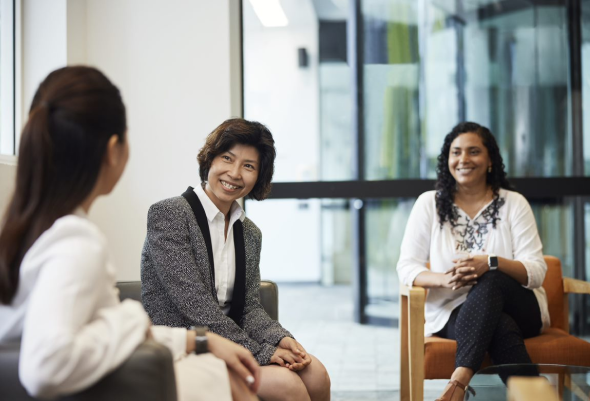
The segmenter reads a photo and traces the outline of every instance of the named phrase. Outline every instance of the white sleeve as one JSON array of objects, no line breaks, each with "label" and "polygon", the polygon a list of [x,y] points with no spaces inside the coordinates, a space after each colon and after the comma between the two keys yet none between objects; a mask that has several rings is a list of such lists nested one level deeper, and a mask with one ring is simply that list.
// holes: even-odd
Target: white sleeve
[{"label": "white sleeve", "polygon": [[535,219],[531,208],[529,204],[523,196],[519,194],[515,194],[515,206],[510,217],[510,226],[513,244],[513,258],[523,264],[527,272],[528,278],[528,282],[525,287],[531,289],[538,288],[542,286],[547,270],[547,266],[543,257],[542,244],[538,233]]},{"label": "white sleeve", "polygon": [[433,204],[432,193],[425,193],[419,197],[413,207],[407,223],[401,247],[400,256],[397,266],[397,271],[401,282],[407,286],[412,286],[415,279],[419,274],[425,271],[430,271],[426,266],[429,259],[432,226],[433,222]]},{"label": "white sleeve", "polygon": [[110,302],[108,307],[104,307],[105,286],[110,285],[106,268],[107,257],[104,244],[90,231],[83,226],[79,227],[66,227],[67,233],[46,244],[47,251],[43,252],[39,276],[30,298],[24,323],[19,369],[20,380],[29,393],[36,397],[51,398],[82,390],[95,383],[126,360],[146,336],[149,319],[139,302],[128,300],[122,303]]},{"label": "white sleeve", "polygon": [[155,340],[168,348],[171,352],[175,361],[180,359],[186,355],[187,335],[187,329],[183,328],[176,328],[164,326],[152,326],[150,330]]}]

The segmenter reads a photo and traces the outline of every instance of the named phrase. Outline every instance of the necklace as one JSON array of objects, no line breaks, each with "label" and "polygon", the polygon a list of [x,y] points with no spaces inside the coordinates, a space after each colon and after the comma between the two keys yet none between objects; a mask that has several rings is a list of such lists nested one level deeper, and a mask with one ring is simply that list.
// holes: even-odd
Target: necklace
[{"label": "necklace", "polygon": [[491,190],[488,186],[483,196],[478,200],[474,202],[461,199],[461,196],[457,197],[458,194],[455,195],[455,199],[454,201],[455,205],[461,209],[471,218],[475,217],[478,212],[488,203],[493,199],[493,195]]}]

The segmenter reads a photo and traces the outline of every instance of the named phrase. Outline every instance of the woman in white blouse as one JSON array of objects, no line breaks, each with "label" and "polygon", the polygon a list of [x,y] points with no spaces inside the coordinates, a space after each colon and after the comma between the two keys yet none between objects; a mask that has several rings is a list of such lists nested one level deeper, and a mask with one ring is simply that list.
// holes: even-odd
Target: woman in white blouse
[{"label": "woman in white blouse", "polygon": [[249,351],[211,333],[207,334],[210,352],[198,356],[191,353],[197,347],[203,350],[204,338],[196,345],[195,332],[187,329],[152,326],[140,302],[128,300],[120,303],[115,285],[115,269],[109,262],[106,239],[86,216],[96,197],[110,193],[124,171],[128,157],[125,108],[118,90],[98,69],[80,66],[62,68],[51,73],[40,85],[33,100],[28,120],[21,137],[15,190],[0,232],[0,343],[21,342],[19,377],[26,390],[35,397],[52,398],[78,392],[89,387],[123,363],[146,337],[151,336],[169,347],[175,360],[178,396],[182,400],[254,399],[259,383],[259,366]]},{"label": "woman in white blouse", "polygon": [[416,285],[429,288],[426,303],[425,336],[435,335],[457,340],[456,368],[440,400],[462,400],[467,385],[482,363],[485,353],[489,351],[493,364],[531,363],[523,339],[537,335],[549,324],[546,294],[542,286],[547,267],[543,258],[542,247],[531,208],[523,196],[510,190],[499,149],[493,136],[487,128],[471,122],[464,122],[456,126],[445,138],[438,160],[436,190],[424,193],[416,201],[406,227],[397,269],[401,281],[408,286]]}]

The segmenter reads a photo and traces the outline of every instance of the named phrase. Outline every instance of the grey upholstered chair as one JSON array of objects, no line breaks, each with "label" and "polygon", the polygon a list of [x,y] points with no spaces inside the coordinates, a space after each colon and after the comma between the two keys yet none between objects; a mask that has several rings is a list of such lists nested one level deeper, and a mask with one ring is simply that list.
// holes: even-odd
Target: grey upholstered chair
[{"label": "grey upholstered chair", "polygon": [[[278,321],[278,287],[275,282],[268,280],[262,280],[260,284],[260,297],[261,303],[264,309],[271,318]],[[121,300],[128,299],[136,300],[141,302],[141,281],[126,281],[124,282],[118,282],[117,285],[120,291],[119,295]]]},{"label": "grey upholstered chair", "polygon": [[[59,401],[176,401],[176,389],[171,352],[165,347],[153,341],[149,340],[141,344],[138,348],[124,364],[93,386],[80,393],[62,398]],[[35,399],[29,396],[20,383],[18,375],[19,344],[12,345],[0,345],[0,400],[15,401],[30,401]],[[278,320],[278,288],[275,282],[268,281],[262,281],[260,288],[261,302],[265,310],[273,319]],[[118,282],[121,300],[129,298],[141,301],[141,284],[138,280],[133,282]]]},{"label": "grey upholstered chair", "polygon": [[[154,401],[176,401],[176,387],[171,353],[165,346],[148,339],[136,349],[129,359],[118,368],[93,386],[77,394],[61,398],[62,401],[133,401],[137,400]],[[25,401],[36,400],[30,397],[20,383],[18,375],[19,344],[12,345],[0,345],[0,400],[13,401]]]}]

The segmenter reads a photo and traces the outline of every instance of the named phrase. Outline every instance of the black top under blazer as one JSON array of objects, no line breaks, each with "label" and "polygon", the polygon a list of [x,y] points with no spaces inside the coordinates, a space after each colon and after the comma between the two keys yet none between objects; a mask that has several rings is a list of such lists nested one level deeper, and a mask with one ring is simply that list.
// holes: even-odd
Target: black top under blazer
[{"label": "black top under blazer", "polygon": [[260,274],[259,267],[261,247],[261,230],[247,217],[243,222],[246,269],[246,295],[243,315],[238,325],[221,310],[211,274],[206,244],[192,209],[184,197],[179,196],[161,201],[151,206],[148,213],[147,234],[142,253],[141,265],[142,301],[147,312],[155,325],[162,325],[188,328],[193,325],[207,325],[209,330],[241,345],[251,351],[260,365],[268,365],[280,339],[293,336],[276,321],[272,320],[264,310],[259,299]]}]

